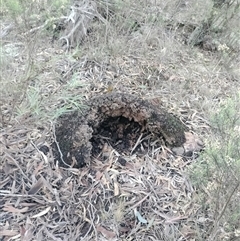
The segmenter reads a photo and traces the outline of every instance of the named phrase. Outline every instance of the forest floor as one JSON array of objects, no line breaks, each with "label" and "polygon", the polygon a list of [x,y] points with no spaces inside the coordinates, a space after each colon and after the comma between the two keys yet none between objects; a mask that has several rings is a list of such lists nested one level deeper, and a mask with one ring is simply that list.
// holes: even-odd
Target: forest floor
[{"label": "forest floor", "polygon": [[[0,149],[0,240],[141,240],[235,240],[239,238],[240,211],[236,213],[236,219],[230,229],[219,210],[223,209],[226,202],[222,200],[217,207],[213,205],[214,199],[211,188],[217,183],[206,180],[205,192],[200,191],[190,178],[191,167],[202,164],[203,157],[194,156],[189,158],[175,155],[165,144],[158,148],[153,144],[144,155],[120,153],[109,144],[104,161],[94,157],[90,164],[82,168],[62,167],[54,158],[51,145],[55,139],[55,124],[59,116],[74,109],[81,111],[87,101],[96,96],[114,91],[136,95],[144,100],[151,101],[178,117],[192,132],[200,137],[207,147],[215,138],[211,123],[213,117],[229,99],[238,95],[240,88],[240,69],[239,46],[229,46],[227,40],[229,33],[215,38],[210,36],[210,43],[193,46],[185,43],[189,26],[200,24],[210,1],[199,2],[197,6],[193,3],[176,7],[170,0],[167,5],[154,0],[152,4],[142,0],[142,5],[131,3],[120,4],[115,10],[117,14],[103,20],[93,20],[91,27],[79,46],[67,50],[55,35],[56,23],[48,25],[38,19],[38,15],[28,18],[26,13],[15,19],[11,18],[9,11],[1,12],[1,46]],[[235,203],[240,203],[239,186],[236,188]]]}]

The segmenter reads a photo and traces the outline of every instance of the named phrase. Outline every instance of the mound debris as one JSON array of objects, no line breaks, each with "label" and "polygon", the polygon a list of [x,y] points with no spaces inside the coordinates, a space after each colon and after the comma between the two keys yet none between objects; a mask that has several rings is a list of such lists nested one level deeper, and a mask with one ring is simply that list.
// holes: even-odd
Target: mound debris
[{"label": "mound debris", "polygon": [[149,149],[149,143],[155,143],[158,147],[164,144],[168,145],[173,151],[176,150],[177,154],[184,154],[202,149],[202,142],[195,138],[188,132],[188,128],[176,117],[168,112],[164,109],[138,97],[130,94],[123,93],[111,92],[94,98],[87,103],[83,112],[75,112],[61,116],[56,123],[54,132],[55,140],[52,146],[55,159],[64,166],[82,167],[90,163],[92,158],[102,158],[101,154],[109,145],[120,153],[131,154],[136,151],[139,154]]}]

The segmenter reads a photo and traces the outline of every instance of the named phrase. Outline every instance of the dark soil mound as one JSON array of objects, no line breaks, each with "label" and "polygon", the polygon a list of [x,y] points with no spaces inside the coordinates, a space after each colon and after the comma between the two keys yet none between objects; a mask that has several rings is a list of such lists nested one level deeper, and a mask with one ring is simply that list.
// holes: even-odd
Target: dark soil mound
[{"label": "dark soil mound", "polygon": [[[185,135],[186,127],[179,119],[169,113],[165,110],[135,96],[123,93],[108,93],[94,98],[88,103],[86,108],[83,113],[74,112],[63,116],[59,118],[55,127],[55,133],[56,139],[53,146],[55,156],[62,164],[72,166],[81,167],[90,162],[92,157],[98,157],[103,150],[106,143],[121,153],[132,153],[133,151],[142,152],[148,145],[149,141],[155,141],[160,146],[162,142],[172,147],[178,147],[183,145],[186,140]],[[140,143],[139,139],[143,140]],[[161,142],[155,140],[162,140]]]}]

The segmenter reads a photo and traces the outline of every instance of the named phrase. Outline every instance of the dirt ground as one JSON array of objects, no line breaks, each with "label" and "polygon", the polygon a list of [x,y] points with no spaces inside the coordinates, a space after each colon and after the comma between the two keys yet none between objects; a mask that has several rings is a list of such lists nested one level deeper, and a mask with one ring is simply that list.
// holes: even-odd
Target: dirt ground
[{"label": "dirt ground", "polygon": [[[197,154],[187,157],[175,154],[163,139],[153,139],[148,132],[140,136],[135,134],[142,130],[139,124],[122,116],[112,117],[101,122],[94,134],[95,138],[91,140],[93,149],[91,162],[79,168],[73,165],[63,166],[54,154],[53,144],[56,139],[56,129],[58,117],[74,110],[81,114],[86,106],[94,97],[113,92],[132,94],[157,106],[176,116],[180,122],[201,139],[204,143],[208,143],[211,132],[210,120],[227,98],[234,96],[240,89],[239,49],[234,49],[230,59],[219,50],[206,48],[202,45],[192,46],[185,43],[182,29],[174,29],[171,25],[148,22],[140,12],[139,7],[132,4],[129,11],[130,16],[139,16],[139,29],[131,31],[123,24],[118,29],[115,20],[108,20],[110,25],[97,20],[79,47],[68,50],[57,39],[53,39],[53,32],[40,28],[32,32],[6,17],[1,17],[1,74],[0,119],[0,240],[54,240],[58,241],[67,240],[167,240],[209,240],[212,228],[215,224],[214,210],[204,209],[198,201],[199,194],[189,177],[188,167],[199,161]],[[220,228],[212,240],[237,240],[237,237]],[[162,4],[148,6],[145,0],[143,14],[163,11]],[[189,4],[170,18],[179,22],[183,16],[193,18],[186,13],[186,8],[195,7]],[[126,129],[121,134],[126,146],[114,139],[114,133],[121,129],[120,125]],[[174,13],[170,3],[166,16]],[[125,19],[129,15],[124,15],[120,20]],[[104,143],[102,136],[109,140]]]}]

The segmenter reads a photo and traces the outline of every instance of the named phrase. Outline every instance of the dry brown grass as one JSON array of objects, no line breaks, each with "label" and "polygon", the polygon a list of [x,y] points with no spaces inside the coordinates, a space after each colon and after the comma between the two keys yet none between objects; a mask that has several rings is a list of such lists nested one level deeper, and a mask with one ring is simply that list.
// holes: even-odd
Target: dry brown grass
[{"label": "dry brown grass", "polygon": [[[80,46],[67,52],[57,41],[51,43],[52,33],[44,24],[51,12],[51,7],[47,8],[49,1],[44,1],[45,15],[40,11],[39,2],[35,0],[36,8],[31,8],[38,18],[33,18],[33,26],[25,13],[17,18],[9,18],[10,12],[1,11],[1,64],[0,129],[0,240],[167,240],[207,240],[212,236],[216,240],[237,240],[240,228],[233,222],[231,230],[226,224],[226,219],[221,219],[216,223],[212,202],[210,190],[206,189],[207,195],[199,191],[189,178],[186,167],[199,161],[175,156],[165,147],[151,150],[144,156],[123,156],[128,161],[125,167],[117,161],[119,153],[110,148],[108,159],[104,163],[94,160],[90,166],[82,169],[60,168],[54,161],[50,146],[53,140],[53,125],[57,116],[70,110],[83,108],[81,101],[92,97],[99,93],[115,90],[132,93],[147,99],[153,100],[181,118],[191,130],[199,135],[208,143],[210,132],[210,116],[217,111],[227,98],[235,95],[239,90],[239,49],[235,48],[231,55],[226,48],[221,48],[226,42],[219,42],[219,51],[207,51],[197,47],[192,47],[184,44],[185,30],[175,28],[182,22],[193,25],[200,23],[212,1],[200,1],[185,5],[161,1],[126,1],[115,1],[108,13],[113,15],[107,22],[95,21],[90,32]],[[239,189],[238,191],[235,197],[235,203],[239,203]],[[31,32],[30,27],[44,26]],[[134,30],[136,22],[141,25]],[[226,201],[223,194],[222,207]]]}]

